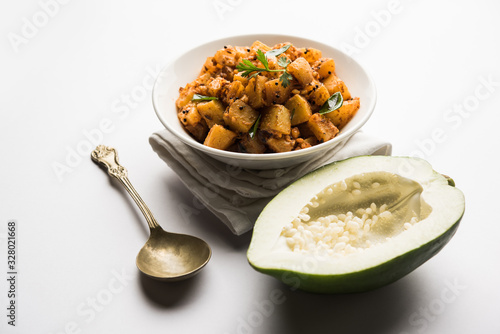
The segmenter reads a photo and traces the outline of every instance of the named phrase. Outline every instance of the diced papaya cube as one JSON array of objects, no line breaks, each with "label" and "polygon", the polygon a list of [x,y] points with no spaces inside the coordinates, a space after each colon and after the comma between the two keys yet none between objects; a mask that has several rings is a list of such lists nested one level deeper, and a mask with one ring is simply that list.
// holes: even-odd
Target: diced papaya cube
[{"label": "diced papaya cube", "polygon": [[226,129],[221,125],[215,124],[210,130],[204,141],[204,145],[214,148],[218,149],[225,150],[231,146],[235,141],[237,137],[236,133],[230,130]]},{"label": "diced papaya cube", "polygon": [[313,146],[317,144],[318,142],[316,137],[315,136],[311,136],[306,138],[305,137],[304,142],[310,145],[311,146]]},{"label": "diced papaya cube", "polygon": [[243,85],[240,81],[234,81],[229,84],[230,85],[225,86],[222,96],[223,101],[227,104],[231,104],[236,100],[242,98],[245,93],[245,89]]},{"label": "diced papaya cube", "polygon": [[315,63],[318,60],[322,57],[322,54],[320,50],[313,48],[302,48],[300,49],[299,50],[299,55],[304,58],[311,64]]},{"label": "diced papaya cube", "polygon": [[323,83],[326,87],[331,96],[333,94],[336,92],[340,92],[341,93],[344,100],[348,100],[351,99],[351,95],[347,87],[343,81],[335,75],[332,74],[323,81]]},{"label": "diced papaya cube", "polygon": [[190,103],[195,92],[193,87],[188,87],[182,88],[182,86],[179,90],[179,96],[176,101],[176,106],[179,110],[185,106]]},{"label": "diced papaya cube", "polygon": [[196,140],[201,141],[204,139],[208,131],[207,125],[198,111],[196,106],[193,102],[183,107],[178,113],[178,117],[181,122],[186,129],[191,133]]},{"label": "diced papaya cube", "polygon": [[205,85],[212,77],[210,73],[206,73],[202,74],[194,81],[192,83],[194,87],[199,88],[200,85]]},{"label": "diced papaya cube", "polygon": [[255,109],[261,108],[265,105],[264,94],[265,83],[268,79],[264,76],[259,75],[249,80],[247,85],[245,89],[245,93],[248,97],[248,104]]},{"label": "diced papaya cube", "polygon": [[223,115],[225,108],[222,102],[218,100],[211,100],[213,101],[198,103],[197,105],[197,109],[200,114],[205,120],[209,128],[216,124],[224,125]]},{"label": "diced papaya cube", "polygon": [[240,100],[236,100],[224,113],[223,118],[226,124],[234,131],[245,133],[249,131],[259,116],[259,112],[258,112],[248,105]]},{"label": "diced papaya cube", "polygon": [[229,84],[229,81],[228,81],[221,77],[215,77],[217,78],[213,78],[207,82],[207,85],[209,96],[221,97],[221,93],[224,87]]},{"label": "diced papaya cube", "polygon": [[[269,56],[268,58],[267,56],[268,65],[269,69],[273,70],[281,68],[278,63],[277,58],[274,56]],[[263,75],[267,75],[267,73],[262,73]]]},{"label": "diced papaya cube", "polygon": [[197,141],[201,142],[205,138],[208,131],[208,127],[204,121],[199,123],[194,126],[186,126],[186,128],[193,136]]},{"label": "diced papaya cube", "polygon": [[272,151],[277,153],[282,152],[286,152],[290,151],[294,148],[296,140],[292,138],[291,137],[287,135],[279,138],[273,137],[271,137],[266,140],[266,144]]},{"label": "diced papaya cube", "polygon": [[287,70],[300,84],[304,86],[308,84],[313,81],[314,77],[313,76],[313,71],[310,65],[305,58],[299,57],[287,66]]},{"label": "diced papaya cube", "polygon": [[237,58],[240,60],[243,58],[248,58],[251,51],[252,50],[246,47],[240,46],[236,46],[235,49]]},{"label": "diced papaya cube", "polygon": [[264,53],[272,49],[268,46],[260,41],[256,40],[251,46],[251,49],[255,52],[260,49]]},{"label": "diced papaya cube", "polygon": [[291,114],[289,109],[282,105],[277,104],[269,107],[263,110],[259,128],[260,130],[265,131],[278,136],[283,135],[289,135],[291,132]]},{"label": "diced papaya cube", "polygon": [[276,79],[270,80],[265,83],[265,89],[267,104],[281,104],[286,101],[289,97],[292,89],[291,85],[289,85],[285,88],[282,84],[278,78]]},{"label": "diced papaya cube", "polygon": [[335,63],[333,59],[331,58],[321,58],[313,64],[313,70],[315,70],[319,75],[321,80],[322,80],[333,74],[334,74],[335,68]]},{"label": "diced papaya cube", "polygon": [[277,56],[278,58],[284,56],[285,56],[292,61],[296,59],[298,57],[298,53],[299,53],[296,47],[292,44],[288,42],[284,43],[280,43],[273,46],[272,49],[279,49],[288,45],[289,46],[287,50],[283,53],[282,54]]},{"label": "diced papaya cube", "polygon": [[241,74],[244,72],[239,72],[233,75],[233,81],[238,81],[242,83],[245,87],[248,83],[248,77],[245,77]]},{"label": "diced papaya cube", "polygon": [[308,85],[305,88],[303,92],[306,97],[310,103],[313,112],[318,111],[329,98],[330,96],[328,90],[322,83],[317,81],[313,81]]},{"label": "diced papaya cube", "polygon": [[213,57],[208,57],[205,62],[201,72],[201,74],[208,73],[212,74],[216,72],[217,72],[218,69],[217,69],[215,61]]},{"label": "diced papaya cube", "polygon": [[286,102],[285,107],[290,110],[292,116],[291,125],[294,126],[308,121],[311,115],[312,115],[312,111],[310,106],[306,99],[302,95],[296,94]]},{"label": "diced papaya cube", "polygon": [[337,135],[339,131],[331,121],[320,114],[317,113],[312,115],[308,122],[308,125],[310,129],[314,134],[317,139],[321,142],[325,142],[333,138]]},{"label": "diced papaya cube", "polygon": [[297,128],[299,129],[301,137],[304,138],[311,137],[315,137],[314,133],[310,130],[308,123],[309,122],[305,122],[298,125]]},{"label": "diced papaya cube", "polygon": [[245,153],[253,153],[258,154],[263,153],[266,151],[266,147],[258,137],[259,136],[254,136],[252,139],[249,134],[244,135],[238,144],[239,146],[239,151]]},{"label": "diced papaya cube", "polygon": [[216,52],[214,56],[214,60],[215,60],[217,64],[219,64],[223,66],[227,66],[232,67],[236,66],[237,62],[236,63],[237,51],[231,46],[227,46],[223,49],[221,49]]},{"label": "diced papaya cube", "polygon": [[191,125],[195,125],[200,122],[201,122],[202,118],[198,111],[197,110],[196,104],[191,102],[180,109],[178,113],[178,117],[181,122],[184,126]]},{"label": "diced papaya cube", "polygon": [[317,144],[318,142],[315,136],[310,136],[312,137],[304,138],[300,138],[296,139],[296,146],[294,150],[297,150],[306,148],[311,147]]},{"label": "diced papaya cube", "polygon": [[344,101],[342,106],[340,108],[329,113],[324,114],[324,116],[331,120],[338,129],[342,129],[354,116],[360,107],[360,102],[359,98],[355,98],[350,100]]}]

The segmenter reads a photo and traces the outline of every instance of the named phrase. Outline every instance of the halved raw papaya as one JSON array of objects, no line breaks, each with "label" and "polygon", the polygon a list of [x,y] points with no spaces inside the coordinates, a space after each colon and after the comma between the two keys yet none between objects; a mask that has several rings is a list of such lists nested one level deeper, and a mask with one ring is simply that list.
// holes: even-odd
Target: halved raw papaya
[{"label": "halved raw papaya", "polygon": [[273,276],[294,288],[317,293],[346,293],[368,291],[396,281],[418,267],[439,252],[455,233],[465,209],[465,201],[463,193],[449,182],[450,178],[434,171],[428,163],[421,159],[405,157],[361,156],[329,164],[301,178],[279,193],[263,210],[256,222],[247,255],[250,265],[260,272]]}]

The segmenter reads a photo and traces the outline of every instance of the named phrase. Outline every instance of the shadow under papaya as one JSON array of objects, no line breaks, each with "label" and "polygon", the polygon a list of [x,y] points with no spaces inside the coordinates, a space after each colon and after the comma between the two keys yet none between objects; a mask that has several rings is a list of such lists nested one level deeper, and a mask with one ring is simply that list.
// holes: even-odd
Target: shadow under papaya
[{"label": "shadow under papaya", "polygon": [[285,301],[276,310],[274,321],[281,324],[280,332],[293,333],[312,333],[327,332],[347,334],[352,333],[396,333],[407,326],[408,314],[417,307],[417,297],[420,285],[418,274],[413,273],[384,287],[372,291],[360,293],[326,295],[309,293],[298,290],[293,290],[279,282],[275,282],[283,292]]}]

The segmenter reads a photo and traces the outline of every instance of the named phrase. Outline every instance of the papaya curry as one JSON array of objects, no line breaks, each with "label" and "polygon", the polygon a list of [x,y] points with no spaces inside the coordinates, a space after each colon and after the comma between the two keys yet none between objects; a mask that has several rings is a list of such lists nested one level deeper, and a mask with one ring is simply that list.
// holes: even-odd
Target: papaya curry
[{"label": "papaya curry", "polygon": [[320,50],[312,48],[298,48],[290,43],[281,43],[270,47],[259,41],[255,41],[251,46],[225,46],[216,52],[213,57],[208,57],[199,75],[194,81],[179,89],[179,96],[176,102],[179,120],[192,137],[204,145],[218,149],[246,153],[273,153],[304,149],[332,139],[337,136],[342,129],[352,118],[360,107],[360,100],[356,97],[352,97],[345,83],[335,74],[335,59],[323,57]]}]

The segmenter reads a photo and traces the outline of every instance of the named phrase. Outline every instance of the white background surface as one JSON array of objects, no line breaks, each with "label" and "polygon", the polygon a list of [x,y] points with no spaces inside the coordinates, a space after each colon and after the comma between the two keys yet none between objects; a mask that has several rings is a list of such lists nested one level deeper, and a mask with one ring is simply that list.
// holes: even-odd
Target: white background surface
[{"label": "white background surface", "polygon": [[[0,10],[0,109],[0,234],[0,333],[298,333],[311,332],[362,333],[500,333],[498,310],[500,306],[499,219],[492,211],[498,206],[498,175],[500,81],[499,4],[493,1],[402,1],[393,7],[389,1],[329,2],[222,0],[172,2],[162,1],[73,1],[54,7],[54,0],[2,2]],[[293,292],[276,280],[253,271],[245,260],[251,234],[235,237],[205,209],[195,209],[192,195],[150,148],[147,137],[160,127],[149,98],[154,72],[183,52],[206,41],[231,35],[266,32],[299,35],[343,48],[350,46],[354,56],[370,70],[378,87],[378,106],[363,131],[391,140],[394,155],[422,155],[438,170],[452,176],[467,198],[466,214],[456,235],[443,251],[405,278],[377,291],[355,295],[327,296]],[[207,240],[213,248],[213,258],[202,273],[190,281],[169,285],[148,280],[137,273],[134,258],[148,236],[147,224],[126,194],[92,163],[87,153],[69,157],[71,151],[86,151],[87,133],[93,133],[100,141],[116,147],[134,185],[166,230],[196,234]],[[9,219],[18,220],[18,246],[17,327],[7,326],[6,241],[6,225]],[[58,175],[53,167],[58,164],[68,167]],[[36,23],[35,29],[26,26]]]}]

